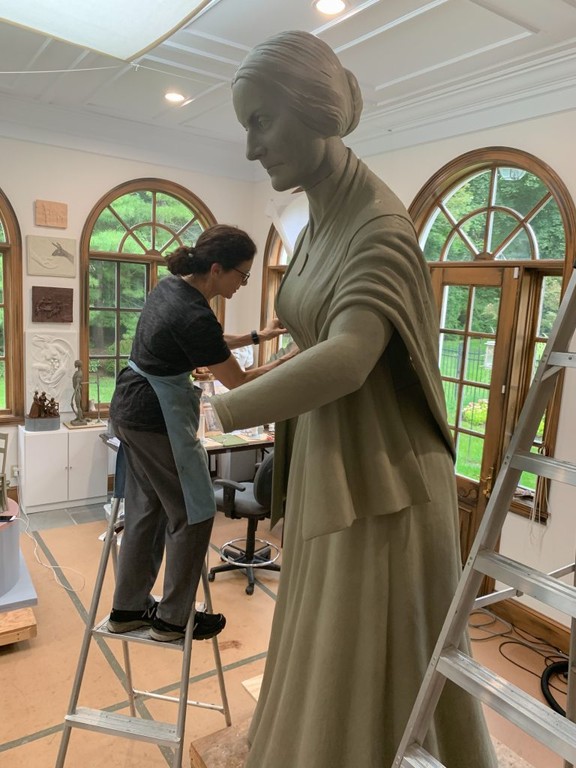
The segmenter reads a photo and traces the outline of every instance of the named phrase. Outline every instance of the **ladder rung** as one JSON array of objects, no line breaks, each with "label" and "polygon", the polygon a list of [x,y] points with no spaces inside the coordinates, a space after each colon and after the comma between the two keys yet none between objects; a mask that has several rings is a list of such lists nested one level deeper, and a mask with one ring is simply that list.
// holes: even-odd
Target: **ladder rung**
[{"label": "ladder rung", "polygon": [[550,479],[555,480],[572,485],[576,485],[576,465],[550,457],[523,451],[519,451],[511,457],[510,467],[533,473]]},{"label": "ladder rung", "polygon": [[481,550],[478,554],[474,563],[474,569],[525,594],[529,595],[547,605],[555,608],[572,617],[576,617],[576,590],[571,586],[549,575],[490,550]]},{"label": "ladder rung", "polygon": [[576,353],[572,352],[552,352],[549,356],[547,361],[549,365],[552,365],[564,367],[576,367]]},{"label": "ladder rung", "polygon": [[176,726],[172,724],[132,717],[100,710],[80,707],[75,714],[66,715],[65,720],[72,727],[76,727],[87,730],[102,732],[112,735],[174,747],[178,745],[180,741],[177,735]]},{"label": "ladder rung", "polygon": [[462,652],[453,648],[440,655],[437,664],[437,671],[480,700],[511,722],[571,763],[576,763],[576,724],[552,710],[490,670],[479,664]]},{"label": "ladder rung", "polygon": [[444,765],[418,745],[411,745],[405,752],[400,768],[444,768]]},{"label": "ladder rung", "polygon": [[97,635],[108,640],[119,640],[146,644],[159,648],[165,648],[182,651],[184,646],[184,638],[169,642],[159,642],[152,639],[149,633],[149,627],[141,627],[137,629],[122,633],[116,633],[110,632],[107,628],[108,616],[95,625],[92,630],[93,635]]}]

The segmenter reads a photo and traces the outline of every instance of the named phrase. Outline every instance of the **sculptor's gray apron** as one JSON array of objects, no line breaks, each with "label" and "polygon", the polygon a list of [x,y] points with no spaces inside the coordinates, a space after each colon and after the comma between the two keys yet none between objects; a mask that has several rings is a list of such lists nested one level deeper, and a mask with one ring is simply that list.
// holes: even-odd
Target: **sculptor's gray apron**
[{"label": "sculptor's gray apron", "polygon": [[166,424],[169,438],[184,497],[188,521],[191,525],[211,518],[215,515],[216,507],[213,489],[209,471],[208,456],[197,435],[199,420],[201,391],[193,385],[189,373],[167,376],[158,376],[145,373],[130,359],[127,364],[150,383],[158,398]]}]

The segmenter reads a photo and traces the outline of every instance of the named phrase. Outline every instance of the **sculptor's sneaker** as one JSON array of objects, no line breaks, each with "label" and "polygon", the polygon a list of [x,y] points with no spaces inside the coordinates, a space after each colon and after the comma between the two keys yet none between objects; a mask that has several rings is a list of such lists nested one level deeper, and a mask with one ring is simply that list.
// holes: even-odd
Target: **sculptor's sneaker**
[{"label": "sculptor's sneaker", "polygon": [[107,624],[108,630],[113,633],[124,633],[145,626],[151,626],[156,615],[157,601],[144,611],[127,611],[112,609]]},{"label": "sculptor's sneaker", "polygon": [[[203,640],[210,639],[218,635],[224,628],[226,624],[226,618],[221,614],[213,614],[205,612],[196,612],[193,633],[193,640]],[[169,642],[183,638],[185,634],[186,627],[172,624],[166,622],[159,617],[155,617],[150,632],[150,637],[155,640],[161,642]]]}]

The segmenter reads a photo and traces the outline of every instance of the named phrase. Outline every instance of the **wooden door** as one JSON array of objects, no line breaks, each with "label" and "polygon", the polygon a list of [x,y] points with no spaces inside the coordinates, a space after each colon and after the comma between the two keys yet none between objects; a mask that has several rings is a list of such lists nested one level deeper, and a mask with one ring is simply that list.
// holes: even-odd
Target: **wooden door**
[{"label": "wooden door", "polygon": [[518,269],[506,266],[474,267],[464,268],[459,264],[458,269],[447,267],[432,267],[432,278],[440,319],[440,367],[446,399],[449,423],[455,440],[457,453],[456,466],[460,516],[460,530],[462,555],[465,560],[478,530],[501,458],[510,371],[509,365],[518,297]]}]

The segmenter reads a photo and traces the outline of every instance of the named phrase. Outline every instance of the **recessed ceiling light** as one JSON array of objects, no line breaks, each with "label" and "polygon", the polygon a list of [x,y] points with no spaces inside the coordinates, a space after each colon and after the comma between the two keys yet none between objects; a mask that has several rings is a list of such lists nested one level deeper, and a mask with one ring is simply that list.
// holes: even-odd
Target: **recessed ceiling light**
[{"label": "recessed ceiling light", "polygon": [[172,103],[180,103],[185,100],[185,96],[180,93],[176,92],[168,92],[164,95],[166,100]]},{"label": "recessed ceiling light", "polygon": [[346,8],[345,3],[341,0],[316,0],[315,5],[316,9],[320,12],[326,15],[335,15],[341,12]]}]

